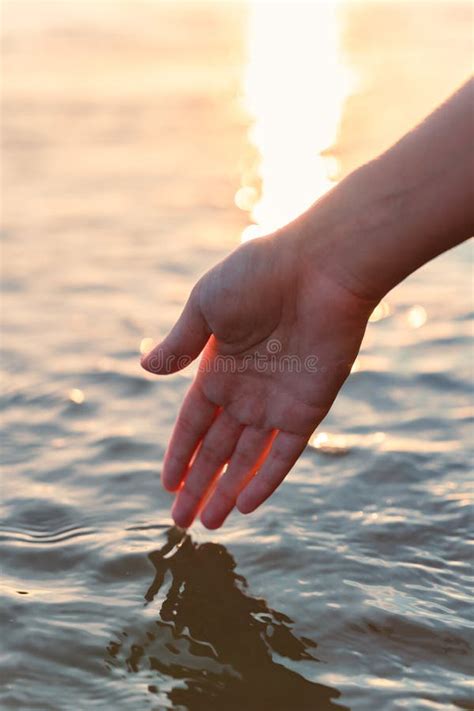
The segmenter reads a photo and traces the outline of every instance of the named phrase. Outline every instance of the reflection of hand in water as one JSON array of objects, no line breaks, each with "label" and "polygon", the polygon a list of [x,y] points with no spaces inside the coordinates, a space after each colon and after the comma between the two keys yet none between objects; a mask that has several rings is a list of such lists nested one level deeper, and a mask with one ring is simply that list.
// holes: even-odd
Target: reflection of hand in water
[{"label": "reflection of hand in water", "polygon": [[316,659],[308,650],[316,645],[309,640],[295,637],[290,627],[291,619],[269,608],[264,600],[248,596],[245,578],[235,573],[235,561],[223,545],[211,543],[197,544],[174,527],[168,531],[168,541],[162,549],[151,553],[149,557],[156,569],[155,577],[145,596],[151,604],[168,584],[157,622],[137,640],[127,640],[119,644],[113,641],[107,649],[116,662],[123,657],[129,671],[137,672],[151,669],[158,672],[156,686],[165,678],[166,693],[173,705],[194,711],[209,711],[248,710],[313,711],[345,708],[331,700],[339,696],[339,692],[326,686],[311,682],[272,658],[276,655],[296,661]]}]

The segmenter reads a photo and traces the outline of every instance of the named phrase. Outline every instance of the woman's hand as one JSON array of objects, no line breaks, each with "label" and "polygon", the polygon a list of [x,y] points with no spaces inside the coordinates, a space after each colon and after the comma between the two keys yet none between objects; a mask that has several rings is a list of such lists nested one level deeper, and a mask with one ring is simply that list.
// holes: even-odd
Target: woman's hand
[{"label": "woman's hand", "polygon": [[183,367],[203,351],[197,375],[184,400],[165,458],[162,477],[164,485],[169,491],[178,491],[172,517],[179,526],[188,527],[201,509],[201,521],[209,528],[219,528],[235,505],[243,514],[253,511],[279,486],[302,452],[311,434],[325,416],[350,370],[359,348],[374,302],[358,298],[330,277],[323,262],[318,264],[300,249],[301,244],[290,225],[279,234],[246,243],[206,274],[196,285],[180,318],[167,338],[143,359],[142,364],[149,371],[160,374],[171,373]]}]

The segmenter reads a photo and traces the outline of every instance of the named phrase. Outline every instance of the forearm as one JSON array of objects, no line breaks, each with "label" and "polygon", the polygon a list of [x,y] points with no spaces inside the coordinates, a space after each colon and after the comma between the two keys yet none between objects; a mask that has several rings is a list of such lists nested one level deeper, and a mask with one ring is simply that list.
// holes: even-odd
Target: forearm
[{"label": "forearm", "polygon": [[385,153],[353,173],[328,196],[327,200],[313,206],[299,222],[307,250],[325,253],[330,265],[353,290],[371,299],[378,299],[423,264],[471,236],[474,231],[473,103],[474,99],[474,81],[471,80],[421,124]]}]

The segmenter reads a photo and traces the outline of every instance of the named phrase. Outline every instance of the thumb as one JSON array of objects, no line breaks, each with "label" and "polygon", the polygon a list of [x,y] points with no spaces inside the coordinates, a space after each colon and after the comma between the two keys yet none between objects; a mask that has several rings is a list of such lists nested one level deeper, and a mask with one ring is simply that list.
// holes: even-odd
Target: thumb
[{"label": "thumb", "polygon": [[144,369],[155,374],[171,374],[184,368],[192,362],[204,348],[210,336],[211,332],[201,312],[197,288],[193,289],[181,315],[169,334],[165,339],[142,358],[141,364]]}]

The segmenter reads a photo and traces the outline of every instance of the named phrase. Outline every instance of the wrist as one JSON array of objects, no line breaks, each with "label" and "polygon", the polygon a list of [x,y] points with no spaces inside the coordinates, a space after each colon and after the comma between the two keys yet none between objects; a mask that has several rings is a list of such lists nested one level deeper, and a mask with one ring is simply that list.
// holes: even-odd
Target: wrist
[{"label": "wrist", "polygon": [[296,248],[311,270],[318,272],[324,271],[326,275],[358,299],[369,304],[376,304],[403,277],[387,263],[384,254],[387,244],[395,239],[396,213],[401,210],[400,199],[394,196],[383,194],[377,180],[376,165],[369,163],[355,171],[346,178],[288,227],[292,250]]},{"label": "wrist", "polygon": [[376,302],[380,301],[390,290],[406,277],[410,270],[406,266],[410,260],[408,255],[403,254],[406,243],[404,238],[409,230],[408,220],[410,195],[408,190],[396,190],[396,183],[387,173],[387,167],[380,158],[366,164],[348,176],[340,185],[340,196],[336,196],[341,203],[341,219],[335,230],[332,238],[329,268],[337,270],[351,291],[363,298]]}]

